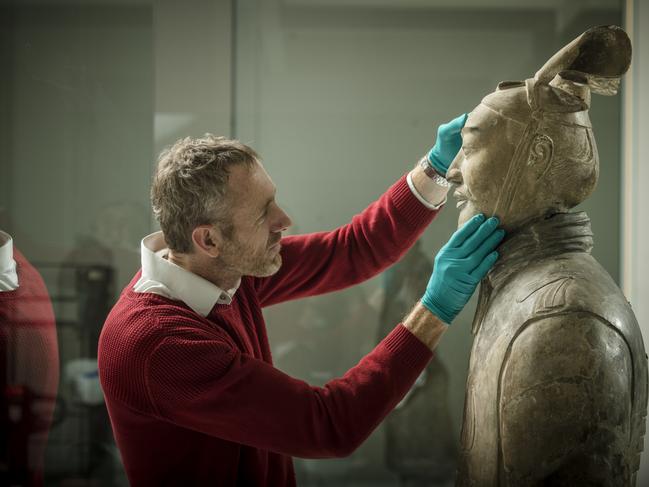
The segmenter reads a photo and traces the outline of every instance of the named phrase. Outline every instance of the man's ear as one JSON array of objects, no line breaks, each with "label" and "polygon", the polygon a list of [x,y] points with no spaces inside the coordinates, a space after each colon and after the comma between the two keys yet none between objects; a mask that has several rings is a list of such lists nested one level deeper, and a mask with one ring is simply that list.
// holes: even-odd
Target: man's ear
[{"label": "man's ear", "polygon": [[206,256],[215,257],[219,255],[221,246],[223,239],[220,231],[216,225],[200,225],[192,230],[192,240],[195,251]]},{"label": "man's ear", "polygon": [[553,159],[554,145],[552,139],[548,136],[544,134],[536,134],[531,144],[527,162],[528,170],[533,174],[533,180],[537,181],[541,179],[547,174]]}]

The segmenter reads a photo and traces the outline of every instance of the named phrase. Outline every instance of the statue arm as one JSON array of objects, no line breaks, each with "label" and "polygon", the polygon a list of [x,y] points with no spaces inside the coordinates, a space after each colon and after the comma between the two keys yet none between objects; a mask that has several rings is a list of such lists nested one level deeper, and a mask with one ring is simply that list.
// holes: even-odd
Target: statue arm
[{"label": "statue arm", "polygon": [[545,318],[529,323],[512,343],[500,375],[499,415],[501,446],[501,485],[629,485],[628,462],[624,458],[629,436],[633,373],[631,355],[623,338],[610,324],[591,314],[574,312]]}]

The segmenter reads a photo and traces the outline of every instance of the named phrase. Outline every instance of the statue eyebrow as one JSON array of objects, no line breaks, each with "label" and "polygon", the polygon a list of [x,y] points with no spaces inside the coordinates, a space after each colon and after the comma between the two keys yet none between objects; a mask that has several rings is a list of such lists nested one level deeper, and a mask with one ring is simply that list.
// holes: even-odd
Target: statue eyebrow
[{"label": "statue eyebrow", "polygon": [[482,130],[477,126],[470,125],[466,125],[462,128],[461,132],[461,136],[472,135],[476,135]]}]

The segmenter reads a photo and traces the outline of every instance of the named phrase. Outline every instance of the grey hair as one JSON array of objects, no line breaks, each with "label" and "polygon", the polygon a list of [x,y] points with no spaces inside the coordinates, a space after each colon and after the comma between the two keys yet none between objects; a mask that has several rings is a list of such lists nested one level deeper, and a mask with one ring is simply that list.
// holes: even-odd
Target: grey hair
[{"label": "grey hair", "polygon": [[230,168],[235,165],[244,164],[250,168],[259,158],[255,151],[239,141],[206,133],[201,139],[188,137],[179,140],[160,154],[151,189],[151,201],[154,214],[161,227],[166,242],[170,250],[180,253],[192,253],[192,231],[199,225],[218,224],[227,237],[232,234],[231,216],[227,208],[226,191]]}]

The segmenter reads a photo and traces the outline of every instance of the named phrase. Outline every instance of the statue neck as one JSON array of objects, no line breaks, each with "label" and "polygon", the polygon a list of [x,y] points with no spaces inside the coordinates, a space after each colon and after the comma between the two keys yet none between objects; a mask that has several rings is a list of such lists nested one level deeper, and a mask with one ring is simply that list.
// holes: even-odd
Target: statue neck
[{"label": "statue neck", "polygon": [[525,268],[531,263],[544,259],[558,257],[567,253],[590,253],[593,246],[592,233],[588,216],[583,211],[573,213],[558,213],[548,217],[542,217],[531,221],[510,233],[498,249],[500,257],[496,264],[481,283],[478,305],[472,327],[472,334],[477,334],[493,297],[509,278]]},{"label": "statue neck", "polygon": [[510,275],[527,266],[530,262],[566,253],[579,252],[591,253],[593,245],[593,237],[589,218],[585,212],[576,212],[572,213],[558,213],[548,217],[542,217],[531,221],[510,233],[498,249],[500,257],[496,264],[486,278],[494,289],[500,286]]}]

